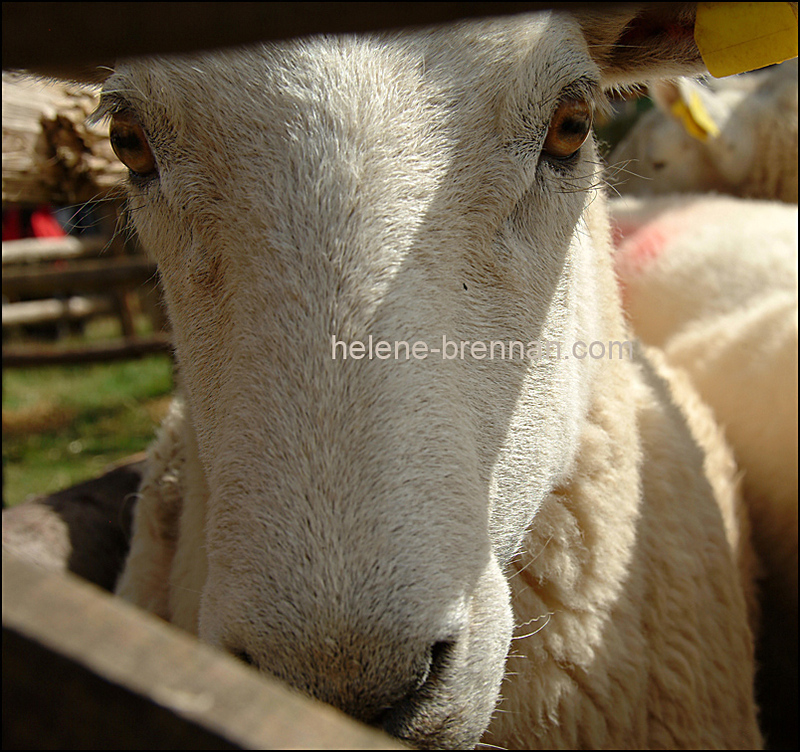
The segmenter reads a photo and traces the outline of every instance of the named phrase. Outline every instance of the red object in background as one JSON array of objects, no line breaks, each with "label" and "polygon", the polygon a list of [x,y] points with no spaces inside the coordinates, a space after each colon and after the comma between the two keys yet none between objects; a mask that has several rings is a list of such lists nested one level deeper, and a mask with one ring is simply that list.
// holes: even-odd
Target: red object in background
[{"label": "red object in background", "polygon": [[3,211],[3,218],[2,237],[3,241],[20,239],[30,237],[44,238],[49,237],[61,237],[67,235],[53,215],[49,205],[41,205],[32,210],[13,207]]},{"label": "red object in background", "polygon": [[66,235],[48,206],[43,205],[36,208],[31,216],[31,227],[34,237],[40,238],[49,237],[62,237]]}]

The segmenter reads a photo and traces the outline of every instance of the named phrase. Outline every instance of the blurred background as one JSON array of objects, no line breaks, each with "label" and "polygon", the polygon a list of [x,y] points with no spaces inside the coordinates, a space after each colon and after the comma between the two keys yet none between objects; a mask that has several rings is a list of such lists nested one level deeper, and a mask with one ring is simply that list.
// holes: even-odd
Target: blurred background
[{"label": "blurred background", "polygon": [[3,115],[2,198],[3,502],[13,506],[33,494],[46,494],[100,474],[109,465],[144,450],[166,410],[173,386],[171,353],[155,265],[148,260],[128,226],[119,185],[126,171],[111,151],[105,126],[88,126],[85,121],[96,105],[98,88],[4,73],[2,81]]}]

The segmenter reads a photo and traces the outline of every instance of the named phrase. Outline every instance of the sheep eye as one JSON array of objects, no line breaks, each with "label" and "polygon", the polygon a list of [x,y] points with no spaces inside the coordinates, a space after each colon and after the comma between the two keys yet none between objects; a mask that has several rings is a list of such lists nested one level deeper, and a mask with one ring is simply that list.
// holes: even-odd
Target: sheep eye
[{"label": "sheep eye", "polygon": [[156,161],[141,124],[130,112],[121,112],[112,115],[110,130],[110,140],[113,150],[122,163],[133,173],[145,176],[156,172]]},{"label": "sheep eye", "polygon": [[584,99],[569,98],[561,101],[550,123],[549,128],[544,144],[543,151],[550,156],[561,159],[567,158],[576,153],[588,137],[592,125],[593,113],[591,105]]}]

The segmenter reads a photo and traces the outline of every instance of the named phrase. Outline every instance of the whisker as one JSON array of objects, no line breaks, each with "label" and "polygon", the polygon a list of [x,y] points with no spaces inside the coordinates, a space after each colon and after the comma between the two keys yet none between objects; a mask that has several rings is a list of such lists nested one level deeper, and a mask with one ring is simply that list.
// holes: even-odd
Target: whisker
[{"label": "whisker", "polygon": [[541,548],[534,557],[521,568],[509,577],[510,580],[519,575],[523,572],[534,563],[542,554],[546,548],[548,544],[552,541],[553,537],[552,534],[545,542]]},{"label": "whisker", "polygon": [[552,616],[553,616],[553,612],[549,612],[541,617],[536,617],[525,624],[520,626],[526,626],[532,622],[537,621],[542,618],[546,618],[545,623],[535,630],[527,634],[512,637],[512,640],[519,640],[528,638],[537,634],[548,625]]}]

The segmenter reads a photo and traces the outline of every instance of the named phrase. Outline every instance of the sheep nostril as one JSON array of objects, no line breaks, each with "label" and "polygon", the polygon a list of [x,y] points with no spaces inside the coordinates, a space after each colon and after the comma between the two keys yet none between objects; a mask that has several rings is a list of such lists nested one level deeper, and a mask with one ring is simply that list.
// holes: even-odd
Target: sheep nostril
[{"label": "sheep nostril", "polygon": [[229,651],[233,656],[245,664],[252,667],[257,668],[256,662],[250,654],[249,652],[243,649],[234,648],[230,648]]},{"label": "sheep nostril", "polygon": [[455,641],[438,641],[431,647],[430,666],[426,682],[440,679],[450,661],[455,645]]},{"label": "sheep nostril", "polygon": [[452,661],[456,645],[456,641],[444,640],[432,644],[429,649],[428,661],[424,671],[420,671],[417,680],[405,696],[382,711],[369,721],[373,725],[380,727],[389,734],[402,739],[413,739],[413,718],[419,708],[436,696],[437,690],[446,679],[446,674]]},{"label": "sheep nostril", "polygon": [[423,670],[419,672],[417,680],[405,699],[407,699],[411,697],[442,680],[443,675],[451,658],[455,643],[451,641],[438,641],[431,646],[429,650],[428,660]]}]

